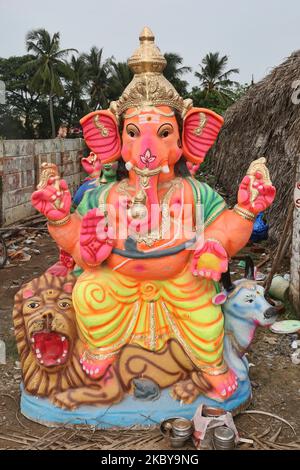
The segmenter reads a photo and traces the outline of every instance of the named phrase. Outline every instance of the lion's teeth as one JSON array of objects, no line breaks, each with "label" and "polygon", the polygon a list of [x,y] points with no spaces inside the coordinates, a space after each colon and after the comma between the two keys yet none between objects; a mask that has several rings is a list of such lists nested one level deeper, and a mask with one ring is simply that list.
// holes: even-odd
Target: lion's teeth
[{"label": "lion's teeth", "polygon": [[33,337],[31,339],[32,344],[33,343],[35,342],[35,341]]},{"label": "lion's teeth", "polygon": [[57,363],[60,364],[61,363],[61,359],[57,359]]},{"label": "lion's teeth", "polygon": [[61,341],[65,341],[66,338],[63,336],[61,337]]},{"label": "lion's teeth", "polygon": [[37,358],[39,359],[43,356],[41,354],[37,354]]},{"label": "lion's teeth", "polygon": [[92,369],[90,372],[90,375],[93,375],[94,373],[94,371]]},{"label": "lion's teeth", "polygon": [[66,355],[68,351],[66,349],[65,351],[64,349],[63,354]]},{"label": "lion's teeth", "polygon": [[40,364],[43,364],[45,362],[42,360],[40,360]]},{"label": "lion's teeth", "polygon": [[40,352],[39,348],[36,348],[36,353],[39,354]]},{"label": "lion's teeth", "polygon": [[96,368],[95,370],[95,374],[98,374],[99,372],[99,368]]}]

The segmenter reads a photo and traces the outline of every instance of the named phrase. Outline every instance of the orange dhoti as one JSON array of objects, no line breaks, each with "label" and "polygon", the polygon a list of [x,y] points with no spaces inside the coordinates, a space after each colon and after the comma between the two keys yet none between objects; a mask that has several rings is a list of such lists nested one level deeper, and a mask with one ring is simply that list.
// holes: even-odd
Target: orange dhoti
[{"label": "orange dhoti", "polygon": [[99,359],[107,359],[117,355],[121,348],[127,344],[135,344],[152,351],[159,351],[169,339],[174,338],[179,342],[187,354],[197,367],[208,365],[218,365],[222,362],[223,338],[223,315],[220,307],[213,304],[212,299],[216,293],[215,282],[199,277],[194,277],[188,269],[176,277],[166,280],[139,280],[116,272],[106,267],[100,267],[93,271],[87,271],[80,275],[73,290],[73,299],[80,336]]}]

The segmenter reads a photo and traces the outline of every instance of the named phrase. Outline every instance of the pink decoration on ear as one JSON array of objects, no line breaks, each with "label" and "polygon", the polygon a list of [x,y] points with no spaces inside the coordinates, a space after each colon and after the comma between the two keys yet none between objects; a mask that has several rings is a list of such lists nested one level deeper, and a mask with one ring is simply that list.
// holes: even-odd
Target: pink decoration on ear
[{"label": "pink decoration on ear", "polygon": [[23,293],[23,299],[27,299],[34,296],[34,292],[33,291],[28,289],[29,290],[24,290]]},{"label": "pink decoration on ear", "polygon": [[186,158],[194,163],[202,163],[208,151],[214,143],[223,124],[223,118],[209,109],[201,108],[192,108],[187,114],[184,120],[183,135],[183,153]]},{"label": "pink decoration on ear", "polygon": [[220,305],[225,303],[227,299],[227,295],[223,292],[219,293],[213,297],[212,302],[215,305]]},{"label": "pink decoration on ear", "polygon": [[102,163],[106,163],[111,162],[120,157],[121,151],[121,141],[117,122],[113,114],[109,111],[105,110],[92,112],[85,116],[80,120],[80,124],[82,125],[84,137],[89,148],[95,153],[100,156]]},{"label": "pink decoration on ear", "polygon": [[69,294],[72,293],[73,287],[73,285],[70,281],[69,283],[65,283],[63,286],[64,293],[65,292]]}]

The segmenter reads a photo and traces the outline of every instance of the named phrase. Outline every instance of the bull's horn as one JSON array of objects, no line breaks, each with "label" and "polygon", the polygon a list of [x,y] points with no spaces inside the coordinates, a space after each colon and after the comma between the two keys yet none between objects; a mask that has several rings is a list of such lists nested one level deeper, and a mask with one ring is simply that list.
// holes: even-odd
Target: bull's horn
[{"label": "bull's horn", "polygon": [[254,264],[253,259],[249,256],[245,256],[245,277],[248,279],[253,280],[255,279],[254,274]]},{"label": "bull's horn", "polygon": [[228,292],[232,291],[235,287],[231,280],[230,272],[229,268],[225,273],[222,273],[221,277],[221,281],[223,285],[225,290]]}]

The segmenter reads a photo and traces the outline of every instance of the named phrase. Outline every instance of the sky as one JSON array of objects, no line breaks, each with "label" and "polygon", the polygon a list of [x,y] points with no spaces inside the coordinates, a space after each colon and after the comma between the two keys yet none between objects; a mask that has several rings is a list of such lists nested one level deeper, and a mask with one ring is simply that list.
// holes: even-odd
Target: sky
[{"label": "sky", "polygon": [[[127,0],[47,0],[0,0],[0,57],[25,54],[25,35],[30,29],[45,28],[51,33],[59,31],[61,35],[61,44],[63,48],[73,47],[84,53],[94,45],[104,48],[104,57],[114,56],[118,61],[125,61],[137,47],[139,34],[144,26],[149,26],[155,35],[157,44],[162,52],[176,52],[184,58],[184,64],[192,67],[196,71],[205,53],[218,51],[223,55],[229,55],[229,68],[240,68],[240,73],[235,77],[240,83],[250,82],[253,74],[256,83],[295,50],[300,49],[300,0]],[[198,80],[190,73],[186,78],[194,86]]]}]

